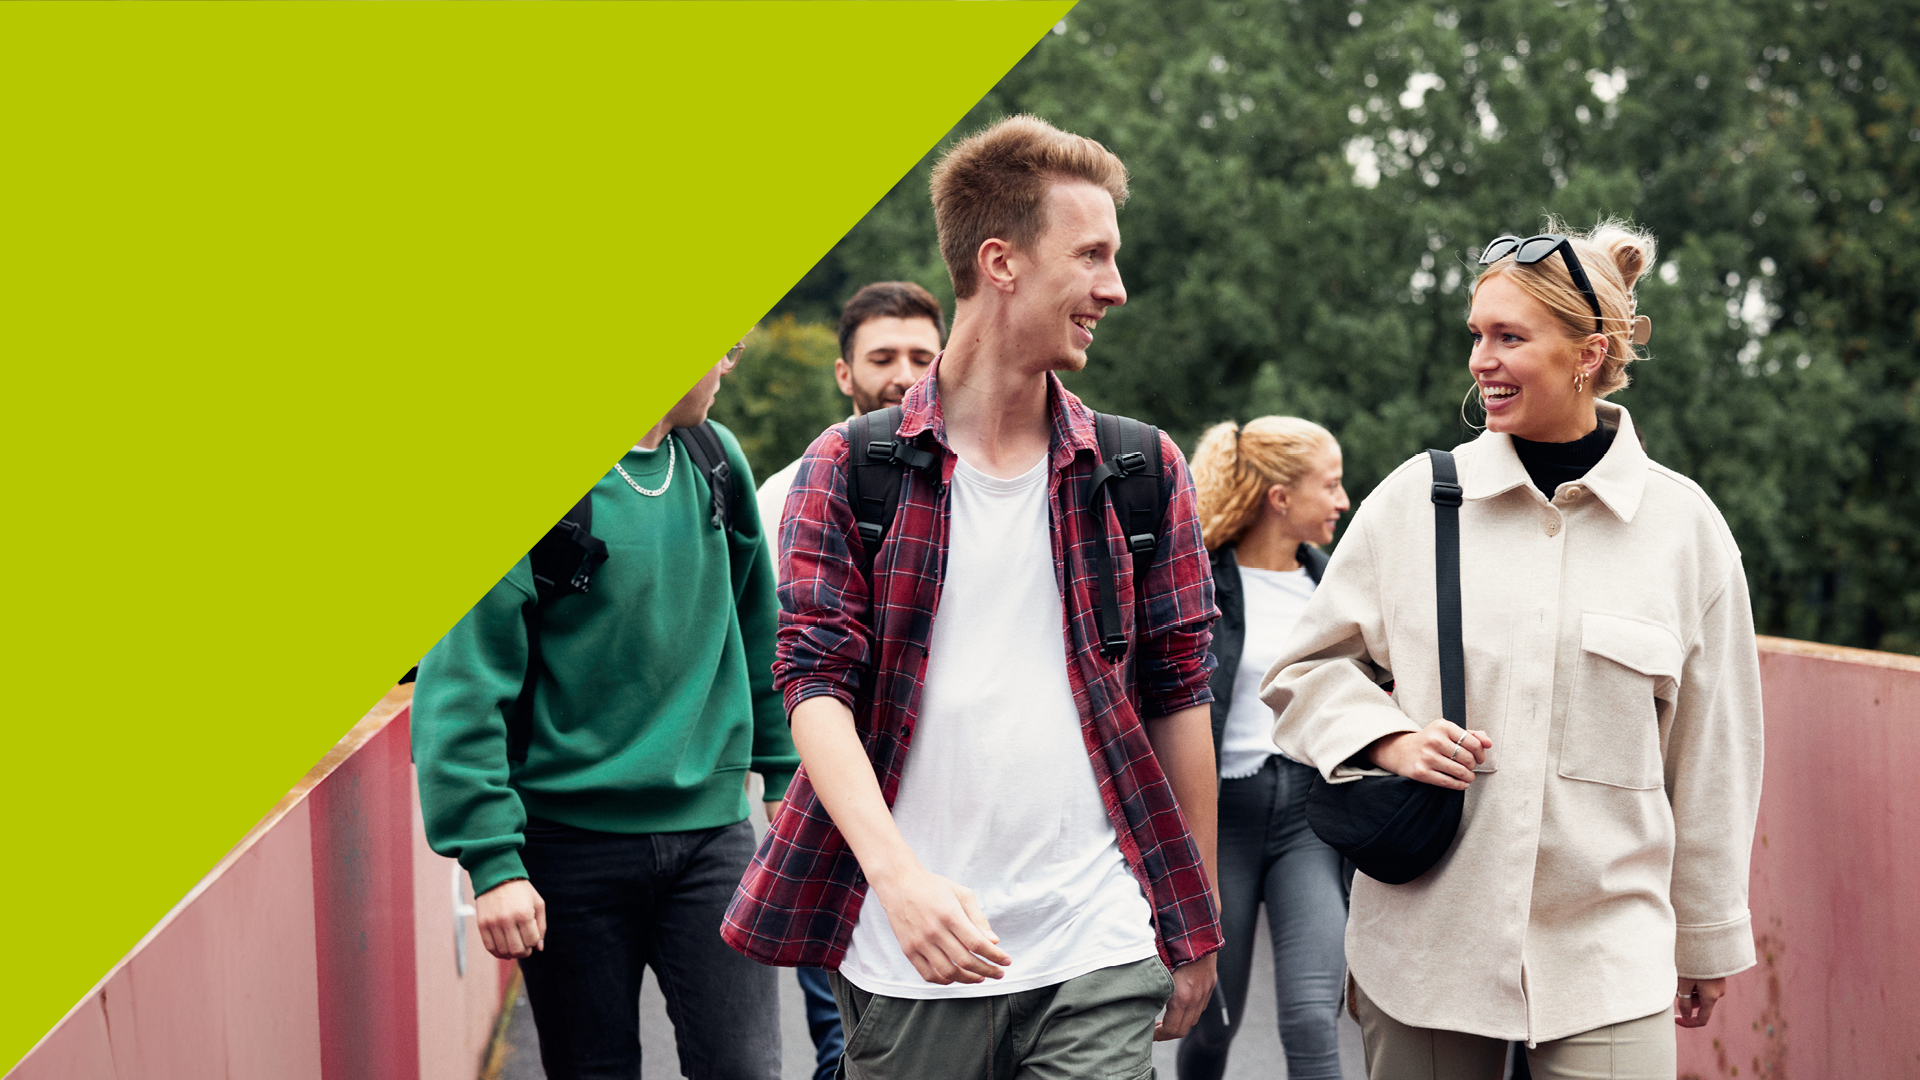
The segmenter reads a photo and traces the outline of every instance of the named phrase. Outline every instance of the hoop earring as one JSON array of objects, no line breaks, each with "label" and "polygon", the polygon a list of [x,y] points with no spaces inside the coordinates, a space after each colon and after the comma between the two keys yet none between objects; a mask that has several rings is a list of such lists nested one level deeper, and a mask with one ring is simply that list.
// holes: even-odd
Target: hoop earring
[{"label": "hoop earring", "polygon": [[[1467,400],[1476,396],[1478,389],[1478,384],[1475,380],[1463,397],[1460,410],[1460,418],[1463,424],[1473,431],[1485,431],[1486,424],[1476,425],[1467,418],[1466,411]],[[1485,412],[1484,401],[1481,405],[1484,417]]]}]

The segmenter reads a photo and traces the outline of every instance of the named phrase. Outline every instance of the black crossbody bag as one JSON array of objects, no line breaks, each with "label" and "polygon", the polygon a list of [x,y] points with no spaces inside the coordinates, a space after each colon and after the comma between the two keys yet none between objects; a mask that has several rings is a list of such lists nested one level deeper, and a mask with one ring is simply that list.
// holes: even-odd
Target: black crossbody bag
[{"label": "black crossbody bag", "polygon": [[[1423,875],[1444,855],[1456,834],[1461,819],[1465,793],[1395,775],[1330,784],[1316,774],[1308,798],[1307,817],[1311,830],[1368,876],[1387,884],[1405,884]],[[1432,462],[1439,656],[1443,717],[1462,728],[1466,727],[1460,585],[1458,510],[1463,500],[1452,455],[1447,451],[1427,450]]]}]

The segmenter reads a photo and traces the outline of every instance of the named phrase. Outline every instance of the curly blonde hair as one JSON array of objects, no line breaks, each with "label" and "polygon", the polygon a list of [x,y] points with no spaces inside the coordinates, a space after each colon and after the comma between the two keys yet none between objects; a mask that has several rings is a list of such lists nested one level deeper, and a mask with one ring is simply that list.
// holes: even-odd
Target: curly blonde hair
[{"label": "curly blonde hair", "polygon": [[[1544,231],[1567,235],[1600,304],[1602,333],[1607,338],[1607,353],[1594,379],[1593,394],[1599,399],[1630,384],[1626,366],[1641,357],[1632,341],[1636,306],[1633,289],[1644,272],[1653,265],[1657,244],[1650,231],[1611,217],[1584,231],[1570,229],[1557,217],[1548,218]],[[1582,340],[1594,333],[1593,310],[1574,283],[1562,257],[1553,257],[1528,265],[1520,265],[1510,254],[1483,270],[1475,281],[1475,290],[1492,275],[1504,275],[1558,317],[1570,339]]]},{"label": "curly blonde hair", "polygon": [[1291,485],[1302,479],[1323,452],[1338,445],[1331,433],[1319,425],[1297,417],[1263,416],[1241,425],[1229,420],[1206,430],[1189,465],[1195,485],[1204,545],[1210,550],[1237,540],[1258,520],[1268,489],[1274,484]]}]

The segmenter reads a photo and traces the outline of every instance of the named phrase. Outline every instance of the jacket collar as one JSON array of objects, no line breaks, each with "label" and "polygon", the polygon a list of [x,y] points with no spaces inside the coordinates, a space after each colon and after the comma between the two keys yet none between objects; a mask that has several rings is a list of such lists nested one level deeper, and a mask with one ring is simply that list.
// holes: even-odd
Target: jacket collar
[{"label": "jacket collar", "polygon": [[[1053,469],[1064,468],[1080,450],[1098,451],[1098,441],[1093,412],[1062,384],[1055,373],[1047,372],[1051,434],[1050,464]],[[955,456],[948,441],[938,389],[939,366],[943,353],[935,357],[926,375],[908,391],[902,402],[903,417],[896,434],[909,441],[929,431],[950,457]],[[951,463],[946,466],[950,475]]]},{"label": "jacket collar", "polygon": [[1221,545],[1210,553],[1210,558],[1217,595],[1237,593],[1239,581],[1237,558],[1234,542],[1228,542]]},{"label": "jacket collar", "polygon": [[[1581,482],[1623,522],[1630,523],[1642,501],[1650,460],[1641,447],[1628,411],[1620,405],[1602,401],[1595,403],[1599,420],[1618,429],[1608,451]],[[1474,500],[1490,498],[1532,483],[1508,434],[1487,431],[1470,445],[1474,451],[1461,462],[1463,498]]]}]

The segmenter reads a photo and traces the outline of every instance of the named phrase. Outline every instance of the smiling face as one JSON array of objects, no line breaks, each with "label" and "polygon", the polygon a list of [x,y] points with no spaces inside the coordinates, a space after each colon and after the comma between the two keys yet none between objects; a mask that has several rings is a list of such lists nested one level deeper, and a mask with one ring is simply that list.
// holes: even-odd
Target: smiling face
[{"label": "smiling face", "polygon": [[1050,370],[1076,371],[1083,368],[1099,322],[1109,307],[1126,303],[1126,294],[1115,260],[1120,243],[1114,199],[1105,189],[1083,181],[1053,183],[1046,196],[1045,229],[1030,246],[1008,251],[1006,261],[1013,274],[1008,315],[1009,328],[1024,352],[1039,356]]},{"label": "smiling face", "polygon": [[1323,546],[1332,542],[1339,518],[1350,506],[1343,484],[1343,458],[1338,444],[1331,444],[1317,455],[1312,466],[1291,485],[1272,485],[1268,493],[1269,508],[1284,519],[1285,532],[1297,540]]},{"label": "smiling face", "polygon": [[849,347],[849,358],[835,358],[835,376],[841,391],[852,399],[857,416],[898,404],[907,391],[924,376],[941,346],[939,330],[931,319],[882,316],[865,320],[855,329]]},{"label": "smiling face", "polygon": [[[1473,342],[1469,366],[1486,407],[1488,429],[1537,442],[1569,442],[1588,434],[1596,425],[1591,378],[1604,355],[1605,339],[1596,334],[1586,339],[1569,338],[1560,318],[1501,273],[1482,278],[1476,289],[1467,325]],[[1584,373],[1583,388],[1576,388],[1575,376]]]}]

